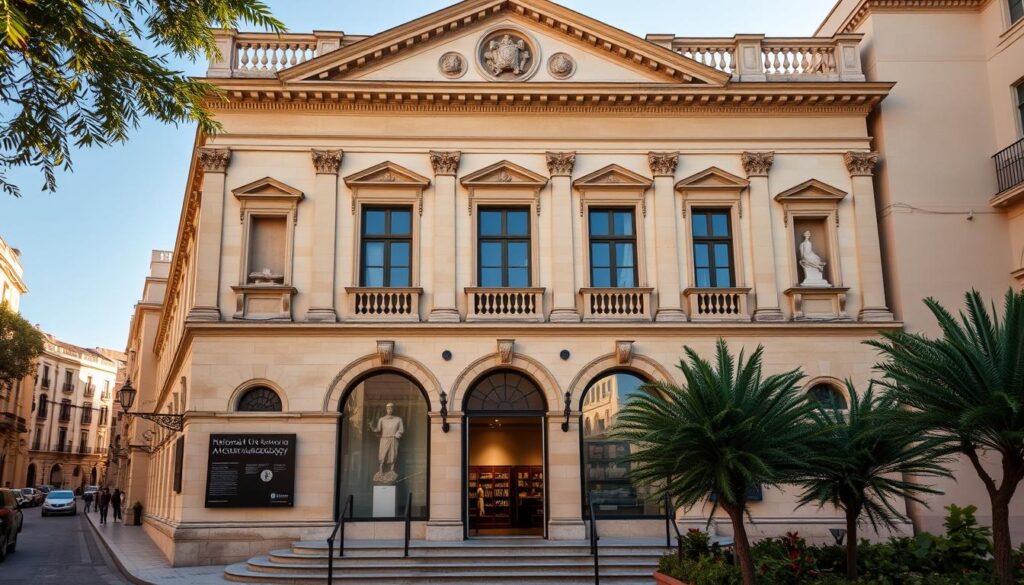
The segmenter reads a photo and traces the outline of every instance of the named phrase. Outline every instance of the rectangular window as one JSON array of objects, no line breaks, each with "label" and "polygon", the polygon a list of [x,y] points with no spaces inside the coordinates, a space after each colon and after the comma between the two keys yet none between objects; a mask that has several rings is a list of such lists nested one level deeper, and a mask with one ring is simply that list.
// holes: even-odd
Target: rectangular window
[{"label": "rectangular window", "polygon": [[692,210],[692,227],[693,251],[696,288],[726,288],[734,286],[732,242],[729,210]]},{"label": "rectangular window", "polygon": [[259,281],[279,283],[283,282],[285,269],[285,255],[287,231],[287,218],[283,216],[273,216],[269,217],[253,217],[249,239],[249,263],[247,276],[247,282],[251,283]]},{"label": "rectangular window", "polygon": [[[1024,80],[1015,87],[1016,93],[1018,113],[1021,131],[1024,135]],[[1024,2],[1024,0],[1020,1]]]},{"label": "rectangular window", "polygon": [[636,287],[638,282],[637,270],[636,235],[634,216],[634,210],[628,209],[590,208],[589,215],[591,287]]},{"label": "rectangular window", "polygon": [[411,263],[412,249],[411,226],[412,213],[409,207],[383,208],[363,208],[362,222],[361,273],[360,278],[362,287],[411,287]]},{"label": "rectangular window", "polygon": [[91,424],[92,420],[92,404],[87,402],[83,404],[81,418],[81,424],[86,425]]},{"label": "rectangular window", "polygon": [[44,363],[43,370],[42,388],[46,389],[50,388],[50,366],[45,364]]},{"label": "rectangular window", "polygon": [[1024,0],[1009,0],[1009,6],[1010,20],[1012,25],[1022,18],[1024,18]]},{"label": "rectangular window", "polygon": [[527,208],[481,208],[478,217],[478,282],[480,287],[502,287],[523,288],[531,286],[530,262],[531,250],[531,242],[529,212]]}]

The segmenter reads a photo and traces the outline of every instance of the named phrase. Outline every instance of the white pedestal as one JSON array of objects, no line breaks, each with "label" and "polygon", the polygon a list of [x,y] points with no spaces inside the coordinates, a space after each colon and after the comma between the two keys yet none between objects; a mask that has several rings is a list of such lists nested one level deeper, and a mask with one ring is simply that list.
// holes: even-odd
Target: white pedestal
[{"label": "white pedestal", "polygon": [[391,486],[378,485],[373,487],[373,518],[396,518],[397,487],[392,485]]}]

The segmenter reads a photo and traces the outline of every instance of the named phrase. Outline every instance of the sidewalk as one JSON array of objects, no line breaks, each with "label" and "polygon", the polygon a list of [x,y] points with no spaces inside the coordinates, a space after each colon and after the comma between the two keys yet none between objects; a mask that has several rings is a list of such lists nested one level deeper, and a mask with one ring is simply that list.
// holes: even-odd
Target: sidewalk
[{"label": "sidewalk", "polygon": [[98,513],[91,512],[85,515],[99,541],[103,544],[118,567],[127,579],[138,585],[223,585],[229,582],[224,579],[224,566],[172,567],[161,552],[141,527],[123,525],[108,518],[108,523],[100,525]]}]

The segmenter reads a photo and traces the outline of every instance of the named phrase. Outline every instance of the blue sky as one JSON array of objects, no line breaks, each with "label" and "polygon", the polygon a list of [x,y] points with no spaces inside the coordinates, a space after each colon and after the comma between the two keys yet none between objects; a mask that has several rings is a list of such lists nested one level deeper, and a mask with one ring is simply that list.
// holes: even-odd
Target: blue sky
[{"label": "blue sky", "polygon": [[[60,175],[58,193],[42,193],[42,176],[30,169],[16,169],[9,174],[22,188],[23,198],[16,199],[0,194],[0,235],[12,246],[19,248],[30,292],[22,299],[21,310],[25,317],[61,339],[78,345],[123,348],[134,303],[139,297],[152,249],[171,249],[174,243],[194,131],[193,127],[173,127],[146,120],[126,144],[112,148],[75,152],[73,173]],[[737,33],[763,33],[773,36],[810,36],[831,7],[833,0],[785,0],[779,3],[759,0],[562,0],[561,4],[635,34],[670,33],[686,36],[730,36]],[[288,0],[267,1],[274,13],[292,31],[341,30],[351,34],[372,34],[451,4],[440,0]],[[202,75],[206,63],[180,62],[177,66],[188,73]]]}]

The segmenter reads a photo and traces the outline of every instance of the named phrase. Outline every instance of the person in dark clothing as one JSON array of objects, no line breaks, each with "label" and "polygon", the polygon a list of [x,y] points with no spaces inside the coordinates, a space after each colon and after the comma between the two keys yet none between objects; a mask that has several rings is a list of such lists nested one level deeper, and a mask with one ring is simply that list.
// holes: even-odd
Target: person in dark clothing
[{"label": "person in dark clothing", "polygon": [[110,503],[113,510],[113,517],[115,522],[122,521],[122,504],[123,496],[121,491],[116,487],[111,497]]},{"label": "person in dark clothing", "polygon": [[94,499],[94,492],[86,492],[83,497],[84,503],[85,503],[84,510],[85,513],[89,513]]},{"label": "person in dark clothing", "polygon": [[99,498],[98,503],[100,515],[100,524],[106,524],[107,517],[111,499],[111,494],[107,488],[104,488],[99,494]]}]

